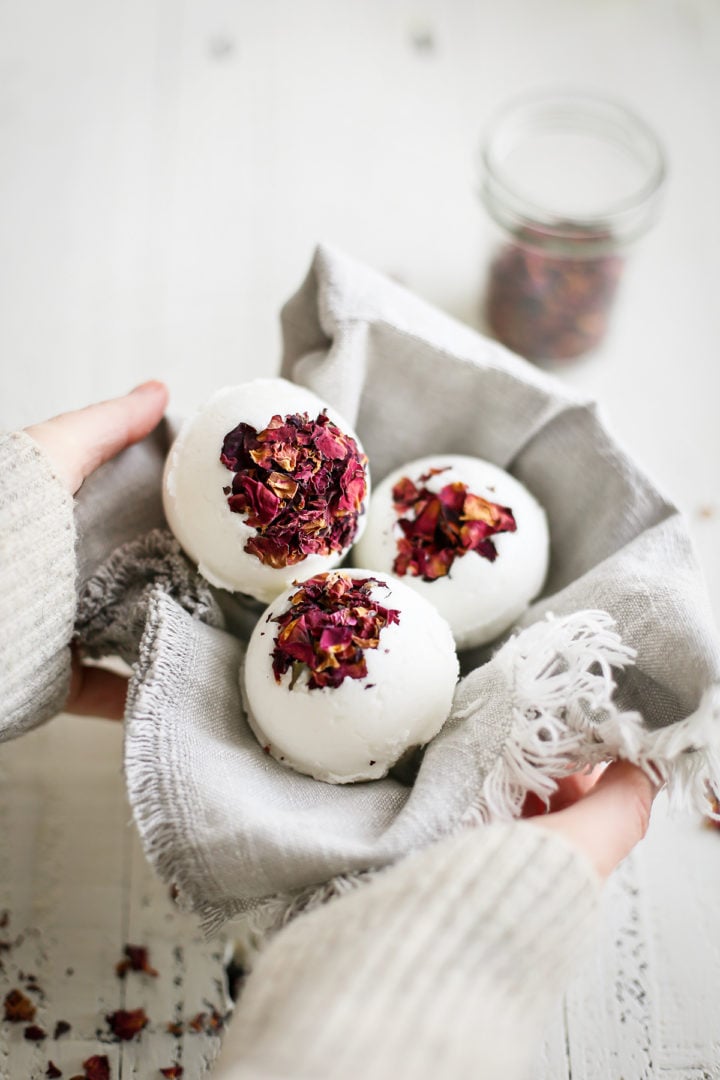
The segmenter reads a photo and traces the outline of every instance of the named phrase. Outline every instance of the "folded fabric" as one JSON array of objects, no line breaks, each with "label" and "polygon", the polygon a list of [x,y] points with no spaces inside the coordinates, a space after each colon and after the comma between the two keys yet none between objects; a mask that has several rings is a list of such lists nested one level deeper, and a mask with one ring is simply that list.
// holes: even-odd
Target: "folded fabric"
[{"label": "folded fabric", "polygon": [[[510,471],[531,490],[548,512],[552,559],[544,592],[497,651],[467,654],[451,717],[425,752],[415,777],[344,786],[327,785],[289,771],[263,752],[248,727],[239,690],[244,643],[258,611],[203,583],[163,526],[159,501],[162,465],[171,431],[164,428],[140,450],[103,467],[80,496],[81,536],[86,536],[77,634],[95,655],[118,652],[135,665],[127,708],[125,766],[133,809],[149,858],[211,928],[242,911],[274,923],[361,880],[363,875],[468,824],[517,816],[528,790],[547,798],[558,776],[609,757],[626,756],[667,781],[675,794],[703,803],[707,779],[720,776],[720,657],[709,607],[685,525],[677,511],[613,441],[593,404],[576,399],[558,382],[429,306],[392,282],[330,249],[320,248],[304,285],[283,309],[283,375],[315,390],[353,423],[367,449],[375,482],[398,465],[431,452],[482,456]],[[122,521],[106,525],[109,504],[122,508]]]}]

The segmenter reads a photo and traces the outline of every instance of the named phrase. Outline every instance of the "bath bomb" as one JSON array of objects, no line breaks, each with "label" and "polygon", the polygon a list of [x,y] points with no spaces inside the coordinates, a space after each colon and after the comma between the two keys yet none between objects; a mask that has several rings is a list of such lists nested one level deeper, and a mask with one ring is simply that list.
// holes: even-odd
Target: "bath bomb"
[{"label": "bath bomb", "polygon": [[358,565],[375,567],[381,572],[395,574],[420,595],[434,604],[450,625],[459,650],[487,643],[508,629],[542,588],[548,566],[549,538],[545,512],[533,496],[516,478],[489,462],[468,456],[438,455],[416,460],[395,470],[378,485],[371,500],[366,529],[351,555]]},{"label": "bath bomb", "polygon": [[437,734],[449,714],[459,668],[450,628],[434,607],[397,579],[370,570],[332,571],[291,587],[274,600],[257,623],[250,640],[242,676],[243,695],[252,729],[265,750],[283,764],[322,781],[337,784],[382,778],[409,748],[424,745]]},{"label": "bath bomb", "polygon": [[167,457],[163,487],[163,502],[167,522],[187,554],[211,584],[267,602],[292,582],[337,566],[364,527],[369,490],[367,459],[353,430],[334,410],[308,390],[282,379],[259,379],[249,383],[220,390],[184,424]]}]

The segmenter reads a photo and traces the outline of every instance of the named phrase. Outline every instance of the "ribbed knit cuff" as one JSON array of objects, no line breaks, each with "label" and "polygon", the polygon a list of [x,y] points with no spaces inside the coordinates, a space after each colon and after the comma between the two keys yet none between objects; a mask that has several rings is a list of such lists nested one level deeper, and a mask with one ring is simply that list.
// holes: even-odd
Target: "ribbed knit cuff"
[{"label": "ribbed knit cuff", "polygon": [[23,432],[0,434],[0,741],[12,738],[33,728],[59,711],[67,697],[70,674],[70,653],[68,645],[72,635],[75,607],[75,537],[72,496],[54,475],[49,460],[37,444]]},{"label": "ribbed knit cuff", "polygon": [[577,965],[592,930],[599,881],[587,861],[559,837],[527,823],[480,828],[434,845],[378,876],[372,883],[294,922],[271,942],[249,979],[228,1035],[217,1080],[270,1077],[416,1080],[474,1078],[506,1080],[525,1076],[538,1042],[543,1019]]}]

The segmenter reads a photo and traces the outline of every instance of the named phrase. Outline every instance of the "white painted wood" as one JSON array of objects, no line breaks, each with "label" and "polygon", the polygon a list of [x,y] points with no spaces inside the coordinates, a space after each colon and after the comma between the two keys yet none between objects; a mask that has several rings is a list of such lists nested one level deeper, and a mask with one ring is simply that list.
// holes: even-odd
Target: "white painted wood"
[{"label": "white painted wood", "polygon": [[[5,1080],[42,1078],[50,1059],[69,1077],[81,1073],[81,1062],[97,1052],[109,1055],[113,1080],[159,1076],[157,1069],[181,1061],[187,1078],[200,1077],[217,1049],[218,1037],[188,1032],[180,1040],[167,1033],[167,1022],[215,1009],[225,1014],[225,996],[221,980],[224,937],[205,943],[192,917],[180,913],[143,858],[125,797],[121,771],[121,727],[107,722],[61,717],[43,729],[4,747],[0,760],[0,911],[7,910],[10,919],[0,935],[11,947],[0,953],[0,1000],[16,986],[39,1004],[35,1021],[50,1037],[38,1045],[23,1040],[24,1024],[2,1025],[0,1036],[0,1076]],[[111,1038],[105,1017],[117,1009],[145,1008],[151,1024],[138,1041],[117,1045]],[[130,973],[121,981],[114,970],[126,943],[148,946],[158,978]],[[73,1030],[56,1041],[52,1038],[57,1020],[70,1021]],[[36,975],[43,997],[30,992],[20,973]]]},{"label": "white painted wood", "polygon": [[[15,426],[123,389],[153,375],[169,380],[175,408],[184,411],[219,384],[275,371],[279,355],[278,307],[302,279],[317,239],[327,240],[399,277],[417,292],[474,324],[489,230],[475,199],[474,157],[482,124],[504,97],[535,85],[578,84],[626,98],[660,131],[669,152],[671,177],[662,223],[633,254],[610,339],[598,355],[565,371],[567,381],[599,399],[619,437],[687,510],[717,616],[720,612],[720,424],[718,264],[720,217],[714,210],[720,178],[720,12],[714,0],[543,0],[303,0],[126,0],[4,1],[0,16],[0,425]],[[144,999],[155,1020],[176,1008],[188,1013],[217,998],[218,951],[199,942],[192,921],[177,914],[142,860],[123,799],[117,729],[64,718],[0,752],[0,890],[16,927],[37,929],[11,957],[42,970],[48,1015],[70,1011],[75,1031],[48,1054],[69,1071],[92,1049],[97,1016],[112,1005]],[[538,1074],[545,1080],[656,1077],[665,1080],[719,1078],[720,921],[716,917],[720,837],[691,821],[670,823],[660,806],[645,844],[607,890],[601,939],[551,1026]],[[160,1031],[144,1037],[142,1047],[108,1050],[123,1076],[150,1076],[172,1047]],[[124,942],[150,943],[161,979],[118,986],[112,969]],[[44,1056],[12,1034],[7,1046],[0,1037],[0,1076],[23,1077]],[[210,1043],[198,1035],[183,1042],[185,1080],[199,1078]],[[3,985],[16,974],[4,953]],[[74,976],[64,975],[69,955],[76,959]],[[185,968],[172,957],[183,947]]]}]

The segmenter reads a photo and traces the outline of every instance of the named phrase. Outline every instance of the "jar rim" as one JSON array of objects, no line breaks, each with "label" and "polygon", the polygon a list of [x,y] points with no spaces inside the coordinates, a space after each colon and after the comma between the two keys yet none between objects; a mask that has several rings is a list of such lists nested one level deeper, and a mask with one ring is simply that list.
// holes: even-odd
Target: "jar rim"
[{"label": "jar rim", "polygon": [[[634,239],[648,228],[656,218],[658,198],[667,177],[666,156],[658,137],[645,121],[623,103],[610,97],[578,88],[558,87],[518,95],[503,104],[493,115],[486,129],[481,148],[481,164],[483,175],[482,197],[490,213],[500,224],[510,228],[539,226],[555,237],[576,237],[578,227],[591,229],[603,226],[610,228],[615,244]],[[563,215],[517,188],[503,165],[509,146],[519,145],[521,137],[530,133],[532,120],[544,120],[545,130],[590,132],[603,138],[607,143],[631,152],[646,172],[645,179],[625,196],[611,200],[600,210]]]}]

